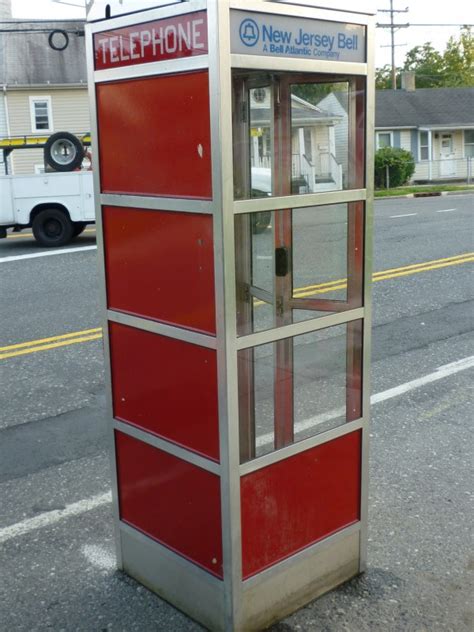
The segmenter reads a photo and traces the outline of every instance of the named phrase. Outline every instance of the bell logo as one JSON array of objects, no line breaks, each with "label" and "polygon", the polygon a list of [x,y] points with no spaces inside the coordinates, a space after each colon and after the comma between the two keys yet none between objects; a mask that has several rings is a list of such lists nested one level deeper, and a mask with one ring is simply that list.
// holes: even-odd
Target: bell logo
[{"label": "bell logo", "polygon": [[258,25],[254,20],[247,18],[242,21],[240,25],[239,32],[240,38],[242,42],[245,46],[252,47],[256,45],[259,39],[260,34]]}]

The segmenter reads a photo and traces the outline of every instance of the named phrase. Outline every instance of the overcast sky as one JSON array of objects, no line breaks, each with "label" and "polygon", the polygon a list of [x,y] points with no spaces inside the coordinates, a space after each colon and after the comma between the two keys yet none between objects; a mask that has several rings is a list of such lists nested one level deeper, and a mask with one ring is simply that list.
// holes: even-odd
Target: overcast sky
[{"label": "overcast sky", "polygon": [[[394,9],[404,9],[408,6],[410,12],[397,14],[395,21],[399,23],[410,23],[457,24],[474,23],[474,0],[394,0]],[[414,27],[400,29],[395,35],[395,44],[406,44],[406,46],[396,46],[396,63],[401,65],[407,51],[414,46],[429,41],[439,50],[444,50],[448,38],[459,33],[459,27]],[[60,4],[51,0],[12,0],[13,17],[20,18],[37,18],[52,19],[85,17],[85,10]],[[390,30],[378,28],[376,32],[377,36],[376,65],[381,66],[390,62],[390,48],[383,47],[390,44]],[[377,0],[377,9],[387,9],[390,5],[389,0]],[[378,22],[385,23],[389,22],[389,13],[378,13]],[[83,4],[83,0],[66,0],[72,4]],[[243,0],[241,5],[245,8],[245,0]]]}]

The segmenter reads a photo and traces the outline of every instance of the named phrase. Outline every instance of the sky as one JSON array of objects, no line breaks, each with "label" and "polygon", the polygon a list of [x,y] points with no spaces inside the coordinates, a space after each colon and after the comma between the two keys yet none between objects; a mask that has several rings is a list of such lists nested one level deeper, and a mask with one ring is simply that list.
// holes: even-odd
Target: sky
[{"label": "sky", "polygon": [[[474,24],[474,0],[394,0],[394,9],[404,10],[407,6],[410,12],[397,14],[394,21],[400,23],[461,24]],[[450,36],[459,34],[459,27],[440,26],[421,27],[414,26],[398,30],[395,35],[396,51],[396,64],[401,66],[407,52],[415,46],[430,41],[437,50],[443,51]],[[47,19],[80,18],[85,16],[85,10],[60,4],[51,0],[12,0],[13,18],[40,18]],[[379,67],[390,62],[390,41],[390,29],[377,28],[376,33],[376,66]],[[376,5],[377,9],[389,9],[391,0],[377,0]],[[389,23],[389,13],[379,13],[376,20],[381,23]],[[75,4],[84,5],[84,0],[63,0]],[[242,0],[242,6],[245,7],[245,0]]]}]

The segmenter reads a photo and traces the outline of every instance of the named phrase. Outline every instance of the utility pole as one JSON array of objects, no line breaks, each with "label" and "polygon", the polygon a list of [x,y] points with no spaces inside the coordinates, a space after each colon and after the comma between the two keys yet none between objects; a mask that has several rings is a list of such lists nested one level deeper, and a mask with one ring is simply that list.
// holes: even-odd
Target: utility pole
[{"label": "utility pole", "polygon": [[391,75],[392,89],[396,90],[396,76],[395,53],[395,31],[401,28],[405,28],[409,27],[409,23],[403,24],[394,24],[394,13],[408,13],[409,9],[407,6],[404,10],[395,10],[393,7],[393,0],[390,0],[390,9],[380,9],[379,12],[386,13],[390,13],[390,24],[383,24],[377,23],[377,28],[390,28],[391,32]]}]

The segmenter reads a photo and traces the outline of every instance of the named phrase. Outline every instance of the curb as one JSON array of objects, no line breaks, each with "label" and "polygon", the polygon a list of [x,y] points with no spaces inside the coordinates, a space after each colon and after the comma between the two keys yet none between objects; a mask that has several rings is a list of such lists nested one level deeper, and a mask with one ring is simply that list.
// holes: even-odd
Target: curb
[{"label": "curb", "polygon": [[465,190],[453,191],[431,192],[426,192],[412,193],[403,195],[383,196],[378,197],[374,195],[374,201],[381,200],[387,200],[409,198],[416,198],[429,197],[442,196],[474,194],[474,189],[469,189]]}]

